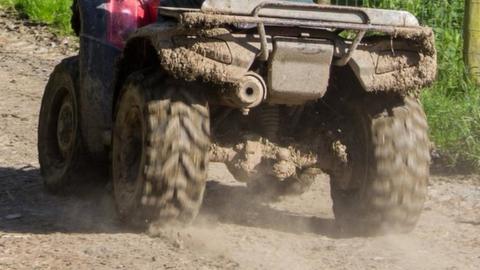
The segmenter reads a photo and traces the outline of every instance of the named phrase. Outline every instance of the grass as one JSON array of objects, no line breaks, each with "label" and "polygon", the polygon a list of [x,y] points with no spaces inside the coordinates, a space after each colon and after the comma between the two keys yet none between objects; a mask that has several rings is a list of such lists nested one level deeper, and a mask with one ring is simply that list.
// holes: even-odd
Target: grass
[{"label": "grass", "polygon": [[73,0],[0,0],[0,6],[5,7],[14,7],[21,15],[25,16],[30,20],[35,22],[44,23],[54,26],[57,29],[64,33],[71,33],[70,24],[70,18],[71,14],[70,7]]},{"label": "grass", "polygon": [[[421,97],[427,113],[431,131],[431,136],[437,148],[447,159],[449,165],[454,166],[463,165],[480,170],[480,89],[468,79],[465,68],[462,55],[463,41],[462,34],[464,7],[464,0],[332,0],[332,3],[348,4],[391,9],[402,9],[410,11],[418,17],[422,23],[433,27],[436,34],[439,70],[438,79],[435,85],[423,92]],[[71,0],[0,0],[0,6],[8,6],[13,7],[31,20],[50,24],[65,33],[71,32],[69,21]]]}]

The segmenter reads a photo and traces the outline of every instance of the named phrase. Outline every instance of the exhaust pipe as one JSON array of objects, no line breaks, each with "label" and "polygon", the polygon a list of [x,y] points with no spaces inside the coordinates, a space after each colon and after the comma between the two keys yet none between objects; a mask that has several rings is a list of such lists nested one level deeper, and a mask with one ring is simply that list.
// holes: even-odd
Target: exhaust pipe
[{"label": "exhaust pipe", "polygon": [[259,105],[266,99],[267,88],[263,78],[259,75],[253,72],[249,72],[236,82],[224,92],[221,98],[222,103],[225,105],[241,109],[247,115],[250,109]]}]

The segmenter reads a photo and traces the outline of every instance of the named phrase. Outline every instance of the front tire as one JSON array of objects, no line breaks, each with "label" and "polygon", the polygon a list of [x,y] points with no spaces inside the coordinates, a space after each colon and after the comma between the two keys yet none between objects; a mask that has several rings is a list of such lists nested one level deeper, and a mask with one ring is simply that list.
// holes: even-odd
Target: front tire
[{"label": "front tire", "polygon": [[115,201],[121,218],[128,223],[142,227],[149,224],[162,226],[173,223],[188,224],[196,217],[203,200],[208,168],[210,140],[209,113],[206,100],[200,91],[187,90],[186,84],[178,81],[164,79],[159,72],[152,70],[132,74],[125,83],[118,107],[115,123],[113,143],[113,180]]},{"label": "front tire", "polygon": [[[347,117],[353,120],[348,133],[352,137],[346,143],[349,158],[347,168],[343,171],[339,171],[331,173],[331,192],[335,217],[341,227],[354,233],[369,234],[402,233],[411,231],[415,226],[423,209],[426,196],[430,162],[428,132],[426,117],[420,104],[416,99],[385,94],[385,95],[369,95],[358,101],[354,102],[353,109]],[[339,184],[347,182],[347,186]],[[350,179],[341,179],[346,177]]]},{"label": "front tire", "polygon": [[81,166],[86,163],[87,158],[84,152],[80,131],[76,85],[76,81],[78,76],[78,57],[73,57],[64,60],[56,67],[49,80],[44,93],[39,117],[38,138],[38,149],[41,174],[43,177],[45,187],[50,191],[56,193],[73,191],[79,187],[81,183],[85,181]]}]

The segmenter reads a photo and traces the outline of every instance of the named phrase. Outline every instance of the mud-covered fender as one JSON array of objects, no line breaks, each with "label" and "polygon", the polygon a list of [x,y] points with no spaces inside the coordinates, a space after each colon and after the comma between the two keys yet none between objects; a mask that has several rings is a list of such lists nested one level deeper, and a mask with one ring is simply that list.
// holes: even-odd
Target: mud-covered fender
[{"label": "mud-covered fender", "polygon": [[364,90],[368,92],[383,91],[391,91],[403,93],[414,92],[419,90],[432,84],[436,77],[437,71],[437,66],[435,45],[433,32],[428,28],[422,28],[415,32],[402,33],[400,32],[393,37],[388,36],[372,38],[366,41],[354,52],[349,65],[357,77]]},{"label": "mud-covered fender", "polygon": [[138,68],[142,61],[151,61],[151,59],[141,59],[146,56],[139,56],[139,50],[154,50],[161,70],[175,78],[190,81],[200,81],[218,84],[233,82],[239,79],[248,72],[258,52],[258,48],[250,46],[245,42],[233,36],[227,29],[221,28],[207,30],[189,29],[184,28],[174,23],[157,23],[138,29],[128,40],[119,63],[119,73],[125,75],[125,69]]}]

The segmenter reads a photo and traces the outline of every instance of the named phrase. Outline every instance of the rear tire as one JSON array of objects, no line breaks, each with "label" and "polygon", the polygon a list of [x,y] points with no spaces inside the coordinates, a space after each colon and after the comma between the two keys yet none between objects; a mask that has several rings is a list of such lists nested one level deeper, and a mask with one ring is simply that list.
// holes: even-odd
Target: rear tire
[{"label": "rear tire", "polygon": [[115,123],[113,143],[113,174],[114,194],[117,208],[122,219],[129,224],[143,227],[149,224],[157,226],[167,225],[173,223],[188,224],[195,218],[202,203],[208,170],[210,139],[209,113],[206,100],[201,92],[187,89],[185,83],[172,80],[166,80],[155,69],[132,74],[126,81],[118,106]]},{"label": "rear tire", "polygon": [[[404,233],[411,231],[415,226],[423,209],[426,196],[430,162],[428,132],[426,117],[420,104],[415,99],[408,97],[403,98],[395,95],[368,95],[362,100],[357,102],[353,105],[354,109],[347,117],[353,120],[349,134],[354,138],[347,141],[348,161],[348,168],[343,171],[339,171],[331,173],[331,193],[334,205],[333,209],[338,224],[343,228],[354,233],[367,234]],[[340,187],[342,182],[348,182],[348,186]],[[350,179],[341,179],[345,177]]]},{"label": "rear tire", "polygon": [[57,66],[51,76],[44,92],[39,119],[38,136],[38,146],[40,169],[44,180],[44,184],[48,190],[55,193],[64,192],[70,192],[75,190],[85,182],[82,166],[87,163],[87,156],[83,151],[83,146],[79,124],[79,120],[76,84],[78,73],[78,57],[73,57],[64,60]]}]

